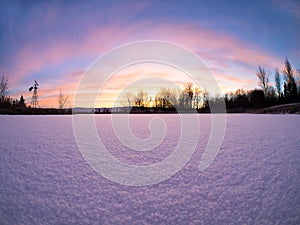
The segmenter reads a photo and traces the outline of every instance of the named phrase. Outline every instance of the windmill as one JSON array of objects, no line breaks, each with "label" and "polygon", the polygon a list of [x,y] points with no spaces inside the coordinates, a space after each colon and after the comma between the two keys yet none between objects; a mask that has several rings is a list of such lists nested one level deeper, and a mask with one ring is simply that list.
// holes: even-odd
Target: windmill
[{"label": "windmill", "polygon": [[35,79],[33,86],[32,85],[29,89],[30,93],[33,89],[33,92],[31,104],[33,108],[37,108],[38,106],[38,97],[37,90],[39,85],[37,81]]}]

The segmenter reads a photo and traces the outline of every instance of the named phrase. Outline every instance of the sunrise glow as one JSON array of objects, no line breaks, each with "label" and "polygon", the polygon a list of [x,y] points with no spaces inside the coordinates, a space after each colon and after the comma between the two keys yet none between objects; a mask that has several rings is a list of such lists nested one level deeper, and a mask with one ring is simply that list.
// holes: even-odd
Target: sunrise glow
[{"label": "sunrise glow", "polygon": [[[234,4],[234,8],[223,3],[212,4],[208,1],[187,1],[181,3],[170,1],[126,1],[106,2],[102,3],[97,1],[87,2],[82,1],[70,2],[59,2],[51,3],[40,1],[34,3],[7,1],[1,3],[1,25],[2,29],[0,71],[9,78],[10,88],[10,95],[15,98],[23,95],[27,103],[30,103],[31,93],[27,90],[34,80],[38,80],[40,84],[39,95],[39,102],[41,107],[57,107],[57,97],[60,89],[72,99],[79,83],[86,70],[96,59],[110,50],[126,43],[144,40],[160,40],[175,43],[189,49],[198,55],[203,60],[214,75],[221,89],[224,93],[240,88],[251,89],[257,86],[257,80],[255,74],[258,65],[262,65],[269,69],[268,73],[272,74],[275,67],[282,67],[285,56],[297,64],[300,54],[299,44],[295,42],[300,39],[299,26],[299,6],[290,2],[284,5],[278,1],[271,1],[267,4],[260,4],[256,1],[252,2],[247,5],[241,2]],[[138,66],[124,71],[112,77],[100,97],[101,104],[96,106],[110,107],[115,104],[118,94],[134,80],[141,80],[153,73],[158,78],[167,79],[172,78],[179,86],[186,82],[183,76],[175,71],[158,71],[159,66],[149,65],[142,69]],[[157,80],[143,87],[152,95],[160,88]],[[94,84],[94,88],[98,88],[104,84]],[[72,107],[72,100],[68,106]]]}]

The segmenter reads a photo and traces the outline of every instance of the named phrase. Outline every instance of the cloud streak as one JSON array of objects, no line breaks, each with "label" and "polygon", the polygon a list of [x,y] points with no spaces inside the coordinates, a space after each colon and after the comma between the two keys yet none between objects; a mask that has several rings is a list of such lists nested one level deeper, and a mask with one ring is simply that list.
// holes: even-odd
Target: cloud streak
[{"label": "cloud streak", "polygon": [[[35,78],[41,82],[41,95],[46,95],[45,91],[57,93],[58,86],[69,90],[74,93],[82,75],[88,66],[98,57],[118,45],[134,41],[154,39],[177,43],[190,49],[200,56],[212,71],[220,85],[227,91],[241,87],[248,88],[256,83],[255,71],[259,64],[271,69],[282,64],[282,59],[276,55],[262,49],[256,43],[243,40],[232,34],[215,29],[210,29],[205,26],[206,22],[192,21],[185,19],[175,23],[165,17],[154,10],[154,3],[142,2],[138,3],[132,2],[120,6],[119,8],[107,3],[101,3],[102,10],[100,14],[93,10],[88,14],[91,8],[81,3],[74,6],[67,3],[69,12],[64,18],[63,8],[55,5],[56,3],[49,4],[44,2],[31,7],[24,5],[15,5],[11,6],[17,21],[10,17],[11,21],[5,26],[9,34],[16,32],[12,27],[18,23],[25,26],[20,28],[20,34],[23,38],[18,43],[4,35],[3,40],[10,40],[10,46],[16,42],[16,47],[12,48],[7,55],[0,65],[8,75],[15,95],[20,95],[19,88],[25,84],[30,85]],[[115,84],[107,87],[107,91],[122,89],[133,76],[142,77],[140,74],[136,74],[131,72],[110,80]],[[154,18],[146,18],[142,13],[149,12],[148,8],[159,14],[159,18],[165,18],[161,22]],[[40,11],[41,5],[45,10],[44,17]],[[93,3],[95,8],[100,7],[97,2]],[[112,95],[107,94],[107,98],[112,98]],[[31,15],[34,19],[23,19],[30,18]],[[131,13],[127,15],[126,10]]]}]

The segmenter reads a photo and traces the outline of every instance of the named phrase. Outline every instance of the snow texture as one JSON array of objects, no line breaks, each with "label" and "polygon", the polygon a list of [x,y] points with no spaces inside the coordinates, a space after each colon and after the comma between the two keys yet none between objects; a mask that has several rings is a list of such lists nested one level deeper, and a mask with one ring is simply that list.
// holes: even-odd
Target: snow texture
[{"label": "snow texture", "polygon": [[[198,171],[199,163],[209,137],[210,127],[210,115],[199,115],[201,128],[198,146],[193,156],[186,166],[171,178],[158,184],[141,187],[132,187],[118,184],[104,178],[90,168],[83,158],[76,144],[72,127],[72,116],[0,116],[0,224],[201,224],[300,224],[300,115],[234,115],[227,115],[227,128],[223,144],[219,153],[211,165],[203,172]],[[130,115],[132,130],[139,138],[146,138],[150,135],[147,123],[152,117],[160,116],[165,122],[167,126],[166,136],[162,144],[152,151],[146,152],[132,151],[121,144],[114,135],[110,121],[110,115],[98,115],[96,121],[99,135],[111,153],[121,161],[138,165],[150,165],[168,156],[172,151],[180,134],[180,125],[177,115]]]}]

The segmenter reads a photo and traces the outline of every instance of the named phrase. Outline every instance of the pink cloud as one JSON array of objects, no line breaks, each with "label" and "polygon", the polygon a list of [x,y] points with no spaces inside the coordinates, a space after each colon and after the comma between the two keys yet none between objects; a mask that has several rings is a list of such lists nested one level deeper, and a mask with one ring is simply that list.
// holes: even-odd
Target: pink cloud
[{"label": "pink cloud", "polygon": [[[218,68],[214,71],[217,78],[221,83],[224,82],[223,86],[229,86],[231,81],[232,86],[252,84],[255,79],[255,71],[250,70],[249,67],[255,68],[259,65],[263,65],[270,68],[281,65],[282,60],[263,51],[254,46],[250,43],[246,43],[231,36],[221,35],[218,32],[200,28],[189,24],[155,24],[149,23],[138,23],[125,27],[116,25],[112,25],[95,29],[91,28],[89,32],[81,35],[78,39],[68,40],[55,40],[48,46],[40,49],[36,49],[34,43],[30,43],[19,52],[15,59],[14,67],[15,71],[12,83],[18,83],[29,74],[44,70],[50,67],[55,68],[64,64],[65,61],[77,58],[94,58],[104,53],[112,48],[130,41],[134,41],[146,39],[154,39],[167,41],[177,43],[194,51],[207,63],[210,68]],[[84,72],[85,68],[74,68],[73,72],[63,75],[59,81],[63,89],[76,90],[77,85],[81,77]],[[121,88],[131,76],[137,76],[134,74],[128,74],[119,80],[114,80],[114,88]],[[56,81],[52,79],[52,87],[57,87]],[[245,75],[249,76],[253,75],[253,80],[242,76]],[[42,91],[49,92],[51,88]],[[241,76],[236,76],[238,71]],[[53,93],[58,93],[56,89]],[[41,91],[41,95],[46,93]],[[233,69],[237,71],[232,73]]]},{"label": "pink cloud", "polygon": [[37,68],[42,65],[52,65],[60,62],[66,59],[80,56],[91,55],[99,55],[112,48],[120,44],[132,41],[146,39],[155,39],[173,42],[186,46],[196,51],[201,55],[220,61],[220,57],[229,60],[239,60],[246,63],[257,64],[258,62],[265,63],[274,62],[274,58],[263,52],[255,49],[254,47],[228,36],[221,35],[216,32],[197,28],[190,25],[177,25],[163,24],[158,26],[154,26],[140,34],[144,24],[137,24],[125,27],[112,25],[91,30],[89,33],[83,35],[81,39],[75,41],[63,40],[56,40],[52,45],[42,49],[35,49],[34,45],[30,45],[21,50],[16,58],[18,62],[24,65],[31,65],[33,62],[33,69]]}]

